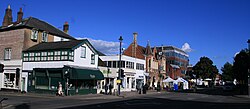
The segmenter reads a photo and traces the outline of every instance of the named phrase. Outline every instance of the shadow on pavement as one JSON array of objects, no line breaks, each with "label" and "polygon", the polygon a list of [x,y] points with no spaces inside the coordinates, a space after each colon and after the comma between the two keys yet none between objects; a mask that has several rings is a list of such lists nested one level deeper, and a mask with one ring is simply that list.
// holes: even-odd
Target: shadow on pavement
[{"label": "shadow on pavement", "polygon": [[73,107],[61,108],[59,109],[220,109],[224,108],[229,109],[249,109],[250,105],[250,104],[244,103],[217,103],[205,102],[191,101],[173,100],[166,99],[160,98],[153,98],[149,99],[134,99],[122,101],[106,103],[90,105],[80,106]]}]

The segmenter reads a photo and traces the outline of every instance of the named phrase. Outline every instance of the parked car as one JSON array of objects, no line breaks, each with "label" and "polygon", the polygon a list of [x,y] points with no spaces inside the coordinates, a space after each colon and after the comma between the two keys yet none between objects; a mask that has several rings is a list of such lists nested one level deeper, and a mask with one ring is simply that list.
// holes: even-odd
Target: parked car
[{"label": "parked car", "polygon": [[223,91],[231,91],[235,89],[235,84],[233,83],[225,83],[222,87]]}]

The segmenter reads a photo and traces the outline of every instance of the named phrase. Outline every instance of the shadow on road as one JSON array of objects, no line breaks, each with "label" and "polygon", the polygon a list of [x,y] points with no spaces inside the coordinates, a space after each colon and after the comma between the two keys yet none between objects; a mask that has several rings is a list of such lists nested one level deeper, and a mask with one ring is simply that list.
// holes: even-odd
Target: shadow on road
[{"label": "shadow on road", "polygon": [[15,106],[15,109],[30,109],[30,105],[29,105],[25,103]]},{"label": "shadow on road", "polygon": [[194,93],[203,94],[212,95],[216,95],[229,96],[240,95],[240,94],[238,90],[234,90],[226,91],[222,90],[222,88],[217,88],[219,87],[215,88],[207,88],[197,89],[196,91],[190,90],[185,90],[173,91],[173,92],[188,93]]},{"label": "shadow on road", "polygon": [[191,101],[173,100],[166,99],[160,98],[155,98],[147,99],[143,98],[145,99],[134,99],[122,101],[106,103],[90,105],[80,106],[73,107],[61,108],[59,109],[220,109],[224,108],[229,109],[249,109],[250,105],[250,104],[244,103],[217,103],[205,102]]}]

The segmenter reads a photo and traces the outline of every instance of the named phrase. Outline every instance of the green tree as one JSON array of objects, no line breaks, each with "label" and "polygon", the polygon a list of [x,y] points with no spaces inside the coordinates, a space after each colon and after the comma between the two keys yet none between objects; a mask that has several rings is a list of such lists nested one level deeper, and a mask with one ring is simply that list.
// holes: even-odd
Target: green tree
[{"label": "green tree", "polygon": [[240,88],[240,94],[246,94],[249,92],[247,91],[248,85],[248,80],[247,80],[249,75],[248,72],[249,74],[250,64],[250,54],[248,50],[242,50],[240,53],[235,56],[233,65],[233,69],[234,75],[239,84],[238,85]]},{"label": "green tree", "polygon": [[234,79],[233,69],[233,65],[228,62],[227,61],[221,69],[222,73],[223,71],[222,75],[222,79],[225,81],[233,81]]},{"label": "green tree", "polygon": [[194,67],[193,66],[194,73],[196,76],[196,78],[203,78],[201,79],[211,78],[213,81],[215,78],[216,74],[218,74],[218,70],[216,66],[214,64],[213,66],[213,61],[207,57],[201,57],[199,61],[199,63],[198,61]]}]

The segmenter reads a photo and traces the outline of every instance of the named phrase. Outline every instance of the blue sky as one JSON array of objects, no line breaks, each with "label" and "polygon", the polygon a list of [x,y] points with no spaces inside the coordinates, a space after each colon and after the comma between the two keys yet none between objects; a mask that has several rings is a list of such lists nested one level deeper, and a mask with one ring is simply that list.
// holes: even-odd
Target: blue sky
[{"label": "blue sky", "polygon": [[13,17],[16,21],[16,14],[20,7],[22,7],[24,11],[24,17],[32,16],[45,21],[61,29],[64,22],[68,20],[70,27],[69,34],[77,38],[90,38],[94,46],[98,49],[106,53],[117,53],[118,38],[121,34],[124,39],[124,49],[132,42],[133,39],[132,32],[138,32],[138,43],[143,46],[146,46],[148,39],[151,46],[172,45],[181,48],[186,43],[193,49],[188,53],[190,57],[190,64],[196,64],[200,57],[205,56],[209,57],[219,69],[228,61],[232,63],[235,53],[247,47],[247,40],[250,39],[250,0],[87,0],[74,0],[70,1],[66,0],[16,0],[1,0],[0,3],[0,22],[2,22],[5,10],[10,3],[13,13]]}]

